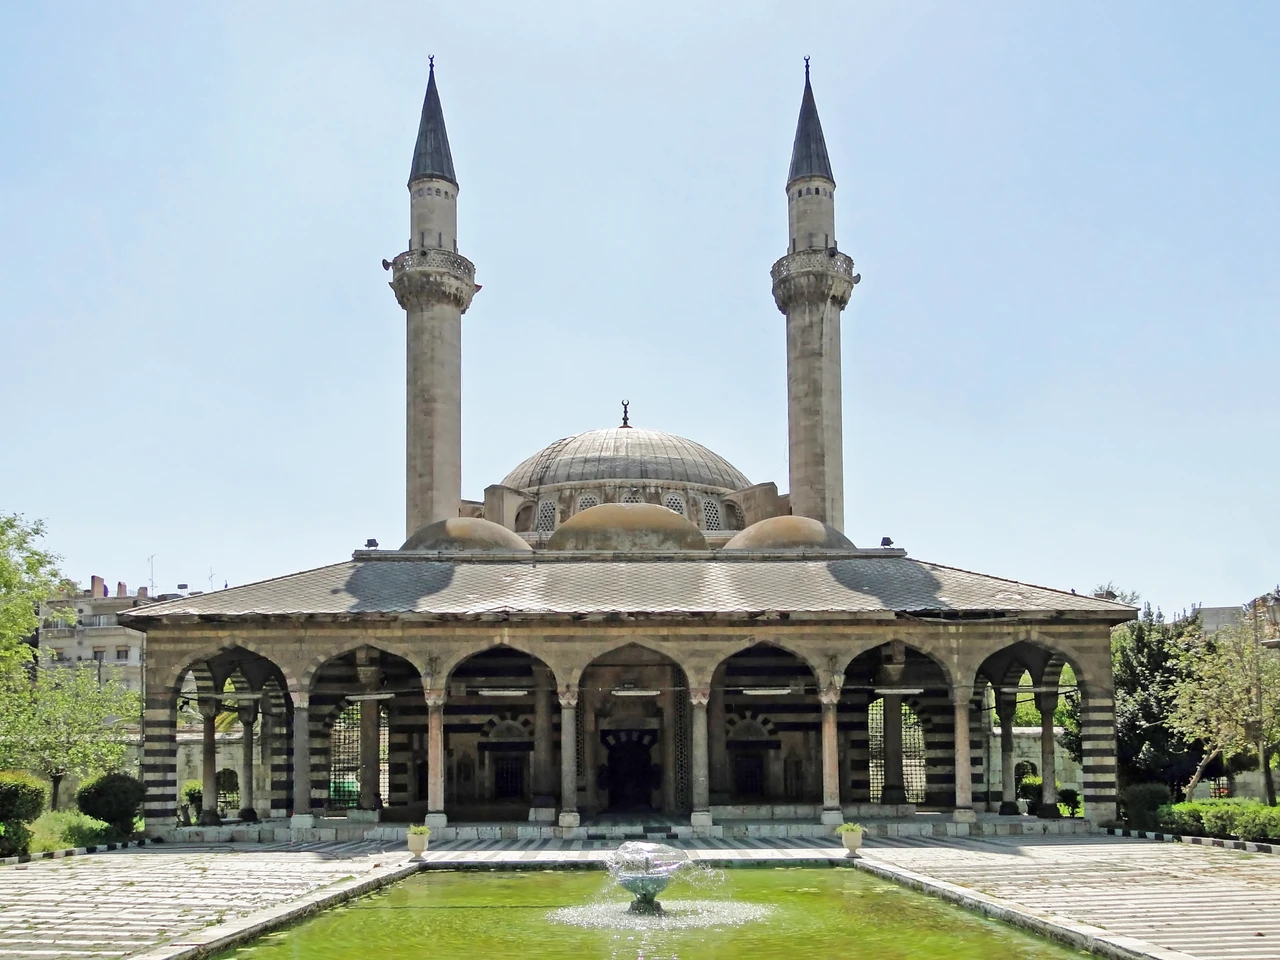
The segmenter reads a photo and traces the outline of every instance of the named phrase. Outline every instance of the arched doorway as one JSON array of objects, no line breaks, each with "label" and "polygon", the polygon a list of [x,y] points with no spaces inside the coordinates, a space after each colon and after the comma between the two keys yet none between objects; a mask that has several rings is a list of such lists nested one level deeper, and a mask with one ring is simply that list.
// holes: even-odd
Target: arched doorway
[{"label": "arched doorway", "polygon": [[[818,804],[822,803],[821,720],[816,678],[806,661],[775,645],[761,643],[736,653],[720,664],[713,675],[708,713],[710,782],[713,809],[719,805]],[[762,809],[758,815],[768,817],[772,812]]]},{"label": "arched doorway", "polygon": [[445,809],[453,821],[549,821],[554,819],[558,778],[558,733],[560,713],[554,674],[541,659],[510,647],[493,645],[459,662],[449,674],[448,703],[444,724],[445,768]]},{"label": "arched doorway", "polygon": [[579,755],[587,813],[638,814],[659,812],[672,817],[690,809],[690,705],[687,679],[681,666],[666,656],[634,643],[600,656],[583,671],[579,686]]},{"label": "arched doorway", "polygon": [[403,822],[416,816],[426,796],[412,771],[426,760],[422,732],[426,711],[421,676],[409,660],[372,646],[362,646],[330,659],[318,668],[311,683],[309,709],[312,807],[349,818]]}]

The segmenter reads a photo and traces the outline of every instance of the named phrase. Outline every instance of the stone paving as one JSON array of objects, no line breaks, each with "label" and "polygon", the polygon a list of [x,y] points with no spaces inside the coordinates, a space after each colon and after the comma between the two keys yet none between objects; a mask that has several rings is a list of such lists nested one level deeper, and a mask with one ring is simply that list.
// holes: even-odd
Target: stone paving
[{"label": "stone paving", "polygon": [[[345,843],[219,845],[206,847],[164,845],[0,868],[0,959],[146,956],[147,960],[178,955],[266,917],[279,921],[310,898],[396,877],[416,868],[402,845],[361,841]],[[901,838],[869,840],[863,850],[865,865],[920,875],[1011,902],[1025,913],[1053,921],[1076,921],[1155,945],[1152,955],[1210,960],[1280,960],[1280,928],[1273,906],[1280,891],[1280,855],[1254,854],[1186,845],[1096,837]],[[480,868],[589,864],[603,859],[618,842],[593,840],[490,840],[434,842],[425,856],[426,868]],[[752,862],[801,865],[846,859],[830,837],[679,841],[693,858],[717,863]]]},{"label": "stone paving", "polygon": [[1280,960],[1280,915],[1275,908],[1280,895],[1280,855],[1256,854],[1189,845],[1097,836],[1045,838],[883,839],[870,842],[864,852],[865,858],[1011,901],[1046,919],[1068,918],[1203,960]]}]

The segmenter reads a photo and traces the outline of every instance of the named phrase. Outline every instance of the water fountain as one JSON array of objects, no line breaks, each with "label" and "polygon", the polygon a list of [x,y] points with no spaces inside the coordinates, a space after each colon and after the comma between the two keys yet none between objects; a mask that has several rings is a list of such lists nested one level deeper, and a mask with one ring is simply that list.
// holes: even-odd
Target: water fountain
[{"label": "water fountain", "polygon": [[630,913],[646,915],[662,915],[663,908],[656,898],[668,885],[675,874],[693,863],[685,852],[663,844],[635,841],[623,843],[608,859],[608,870],[619,886],[633,894],[634,898],[628,909]]}]

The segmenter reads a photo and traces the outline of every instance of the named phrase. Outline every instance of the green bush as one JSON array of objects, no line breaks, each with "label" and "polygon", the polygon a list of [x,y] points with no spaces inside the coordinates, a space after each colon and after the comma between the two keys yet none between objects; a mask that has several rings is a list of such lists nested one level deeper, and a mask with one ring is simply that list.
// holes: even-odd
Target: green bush
[{"label": "green bush", "polygon": [[32,852],[41,852],[99,845],[122,839],[114,829],[104,822],[93,818],[78,810],[47,811],[31,825],[32,837],[30,848]]},{"label": "green bush", "polygon": [[6,857],[22,855],[28,853],[31,836],[31,832],[25,823],[16,820],[0,823],[0,857]]},{"label": "green bush", "polygon": [[1144,783],[1130,786],[1123,790],[1121,796],[1121,805],[1125,821],[1131,828],[1143,830],[1155,830],[1158,825],[1158,811],[1160,807],[1170,804],[1172,797],[1168,786],[1161,783]]},{"label": "green bush", "polygon": [[203,785],[201,780],[189,780],[183,785],[180,795],[182,802],[189,806],[192,814],[198,815],[202,808],[203,798]]},{"label": "green bush", "polygon": [[1078,815],[1081,809],[1082,799],[1080,792],[1071,788],[1066,788],[1059,790],[1058,795],[1059,802],[1063,805],[1067,807],[1068,814],[1073,817]]},{"label": "green bush", "polygon": [[1043,802],[1043,779],[1037,775],[1029,775],[1024,777],[1019,781],[1016,792],[1017,797],[1028,801],[1032,813]]},{"label": "green bush", "polygon": [[1160,828],[1177,834],[1211,836],[1226,839],[1236,837],[1246,840],[1280,840],[1280,808],[1272,808],[1259,801],[1246,798],[1222,798],[1184,802],[1160,807],[1158,814]]},{"label": "green bush", "polygon": [[96,819],[106,822],[116,829],[127,839],[132,834],[136,817],[145,796],[145,787],[139,780],[126,774],[112,773],[104,775],[82,787],[77,794],[77,804],[82,812]]},{"label": "green bush", "polygon": [[0,822],[29,822],[38,818],[46,805],[48,793],[46,784],[34,776],[24,771],[0,771]]}]

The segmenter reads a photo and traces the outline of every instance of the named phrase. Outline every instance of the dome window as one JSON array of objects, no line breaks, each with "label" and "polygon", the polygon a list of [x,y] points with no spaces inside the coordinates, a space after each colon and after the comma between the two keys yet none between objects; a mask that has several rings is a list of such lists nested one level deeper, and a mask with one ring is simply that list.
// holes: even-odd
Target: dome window
[{"label": "dome window", "polygon": [[705,498],[702,502],[704,529],[711,531],[718,531],[722,529],[722,516],[719,504],[715,499],[709,498]]},{"label": "dome window", "polygon": [[583,494],[578,498],[577,505],[577,511],[581,512],[585,510],[599,505],[600,501],[598,497],[594,494]]},{"label": "dome window", "polygon": [[538,505],[535,528],[537,532],[550,532],[555,529],[558,517],[557,506],[555,500],[541,500]]},{"label": "dome window", "polygon": [[635,504],[642,503],[643,499],[637,491],[631,490],[621,497],[620,502],[626,504]]},{"label": "dome window", "polygon": [[663,505],[668,509],[682,516],[686,515],[685,503],[683,499],[679,494],[673,493],[668,493],[664,498]]}]

